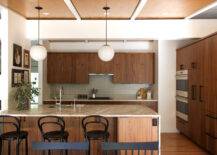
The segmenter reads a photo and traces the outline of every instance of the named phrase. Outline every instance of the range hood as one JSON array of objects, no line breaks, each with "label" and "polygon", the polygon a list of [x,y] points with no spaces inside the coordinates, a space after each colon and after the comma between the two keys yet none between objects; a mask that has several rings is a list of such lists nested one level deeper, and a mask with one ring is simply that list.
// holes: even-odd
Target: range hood
[{"label": "range hood", "polygon": [[111,73],[90,73],[87,75],[92,76],[113,76],[115,74]]}]

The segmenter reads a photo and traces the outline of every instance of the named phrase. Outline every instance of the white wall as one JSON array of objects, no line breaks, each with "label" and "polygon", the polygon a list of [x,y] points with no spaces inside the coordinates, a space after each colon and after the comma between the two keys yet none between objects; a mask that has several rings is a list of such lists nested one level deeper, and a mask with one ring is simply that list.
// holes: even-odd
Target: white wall
[{"label": "white wall", "polygon": [[[9,62],[8,60],[9,65],[8,70],[9,68],[9,82],[9,98],[8,103],[9,101],[9,107],[15,107],[13,95],[14,95],[13,93],[15,89],[11,87],[12,80],[11,77],[12,77],[11,72],[12,68],[16,68],[18,67],[13,67],[13,45],[14,43],[20,45],[22,48],[23,51],[24,49],[29,50],[30,48],[30,40],[27,39],[26,34],[26,22],[27,20],[23,17],[9,10],[9,21],[8,26],[9,31],[8,35],[9,43],[8,42],[9,50]],[[21,68],[23,67],[19,68],[17,69],[23,69]]]},{"label": "white wall", "polygon": [[1,25],[0,29],[1,41],[2,61],[2,72],[1,77],[0,94],[0,98],[2,102],[2,110],[7,109],[8,107],[8,95],[9,87],[8,89],[9,77],[8,79],[9,75],[8,76],[9,72],[8,67],[9,65],[8,60],[9,56],[8,47],[8,10],[4,8],[0,8],[1,12]]},{"label": "white wall", "polygon": [[159,113],[161,116],[161,132],[177,132],[176,125],[176,98],[175,100],[176,92],[176,49],[183,46],[188,43],[192,41],[190,40],[185,41],[183,40],[179,41],[159,40],[158,43],[158,95]]},{"label": "white wall", "polygon": [[15,13],[3,7],[1,9],[2,24],[1,29],[2,50],[2,79],[3,87],[0,88],[1,89],[0,91],[2,95],[3,105],[3,109],[7,109],[9,107],[15,107],[13,93],[15,89],[11,87],[12,80],[12,76],[11,71],[12,73],[12,68],[22,69],[22,66],[21,68],[17,67],[13,67],[13,45],[14,43],[20,45],[23,49],[27,49],[27,51],[30,47],[30,42],[26,37],[26,19]]},{"label": "white wall", "polygon": [[[160,39],[169,40],[173,40],[187,38],[198,38],[203,37],[209,34],[217,31],[217,20],[199,20],[193,19],[195,20],[136,20],[132,21],[128,20],[114,20],[108,21],[108,38],[115,39],[129,38],[140,39],[147,39],[156,40]],[[41,35],[40,35],[42,39],[77,39],[104,39],[105,35],[105,22],[102,20],[87,20],[83,21],[67,20],[42,20],[41,23]],[[28,38],[33,39],[37,38],[37,31],[31,31],[33,30],[37,30],[37,21],[33,20],[29,20],[28,23],[27,30]]]}]

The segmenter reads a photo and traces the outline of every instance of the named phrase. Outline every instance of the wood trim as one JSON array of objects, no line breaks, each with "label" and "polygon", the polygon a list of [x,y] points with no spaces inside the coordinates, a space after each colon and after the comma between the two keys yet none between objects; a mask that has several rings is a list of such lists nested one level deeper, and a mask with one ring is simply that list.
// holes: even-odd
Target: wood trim
[{"label": "wood trim", "polygon": [[[50,18],[40,17],[40,20],[76,20],[76,18]],[[23,16],[25,18],[28,20],[39,20],[37,18],[27,17],[27,18]]]},{"label": "wood trim", "polygon": [[198,40],[193,42],[194,43],[191,43],[182,47],[177,49],[178,50],[180,50],[184,48],[188,47],[197,43],[204,40],[214,36],[217,35],[217,31],[213,33]]}]

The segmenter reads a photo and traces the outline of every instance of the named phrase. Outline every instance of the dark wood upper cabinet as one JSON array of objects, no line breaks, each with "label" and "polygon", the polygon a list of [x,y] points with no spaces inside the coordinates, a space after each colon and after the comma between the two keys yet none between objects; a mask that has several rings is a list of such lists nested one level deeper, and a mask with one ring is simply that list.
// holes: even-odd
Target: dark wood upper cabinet
[{"label": "dark wood upper cabinet", "polygon": [[70,83],[75,80],[74,79],[75,67],[73,61],[73,57],[71,54],[61,53],[48,53],[47,64],[47,79],[48,83]]},{"label": "dark wood upper cabinet", "polygon": [[153,84],[154,82],[154,53],[119,53],[115,55],[114,62],[114,73],[113,82],[116,83],[148,83]]},{"label": "dark wood upper cabinet", "polygon": [[106,62],[101,61],[96,53],[48,53],[47,70],[47,77],[48,83],[88,83],[89,81],[89,73],[95,73],[99,74],[101,73],[106,74],[110,73],[114,74],[113,78],[113,82],[116,83],[150,83],[150,84],[154,83],[154,53],[116,53],[112,61]]},{"label": "dark wood upper cabinet", "polygon": [[89,54],[85,53],[75,53],[77,54],[72,54],[74,55],[75,63],[75,83],[77,83],[84,84],[89,83],[89,74],[88,76],[89,72],[88,68],[89,64]]},{"label": "dark wood upper cabinet", "polygon": [[126,54],[122,53],[116,53],[114,58],[113,61],[113,74],[114,72],[113,79],[113,83],[125,83],[127,80],[126,74],[127,70],[126,65],[127,63],[126,58]]},{"label": "dark wood upper cabinet", "polygon": [[135,81],[137,81],[137,83],[152,83],[153,85],[154,81],[154,53],[148,53],[144,54],[140,53],[134,56],[134,65],[135,69],[134,67],[135,74],[136,76]]}]

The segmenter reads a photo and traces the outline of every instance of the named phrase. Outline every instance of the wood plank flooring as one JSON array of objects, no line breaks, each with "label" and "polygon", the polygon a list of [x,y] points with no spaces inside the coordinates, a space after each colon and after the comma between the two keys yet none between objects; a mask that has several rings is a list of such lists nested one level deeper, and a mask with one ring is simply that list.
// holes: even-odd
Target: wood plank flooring
[{"label": "wood plank flooring", "polygon": [[209,155],[200,148],[184,136],[180,134],[176,133],[162,133],[161,136],[161,155]]}]

